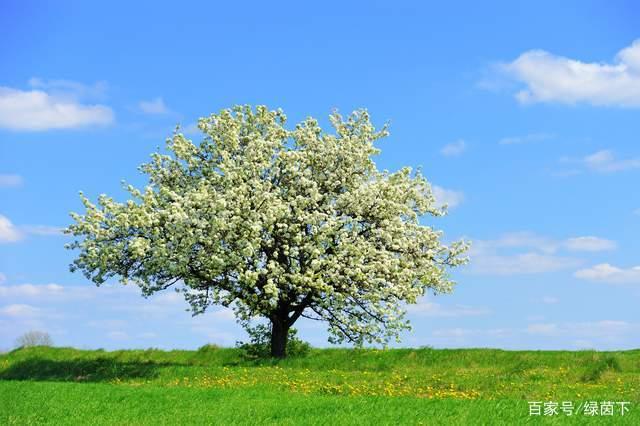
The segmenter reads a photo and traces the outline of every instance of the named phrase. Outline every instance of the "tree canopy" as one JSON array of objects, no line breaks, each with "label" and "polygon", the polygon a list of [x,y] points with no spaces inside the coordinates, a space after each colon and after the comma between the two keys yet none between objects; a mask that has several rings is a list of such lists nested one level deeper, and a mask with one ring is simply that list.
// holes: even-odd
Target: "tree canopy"
[{"label": "tree canopy", "polygon": [[454,287],[447,270],[465,262],[466,242],[442,243],[442,232],[420,222],[424,216],[441,216],[447,211],[436,204],[430,185],[423,175],[408,168],[393,172],[378,170],[372,158],[380,152],[373,144],[388,134],[386,126],[376,131],[364,109],[344,118],[335,112],[329,116],[334,132],[325,133],[314,118],[308,118],[288,131],[284,112],[263,107],[238,106],[198,120],[203,139],[196,144],[178,130],[167,141],[168,153],[153,153],[150,162],[139,167],[148,176],[149,184],[141,190],[127,184],[131,199],[121,204],[103,193],[95,204],[81,193],[85,214],[71,213],[75,222],[66,231],[77,237],[67,247],[80,250],[70,269],[80,270],[98,286],[113,277],[138,285],[146,296],[173,286],[184,295],[194,315],[203,313],[211,304],[232,307],[239,321],[246,322],[259,316],[270,320],[272,333],[272,356],[285,356],[286,335],[292,324],[301,317],[327,322],[331,342],[384,343],[410,325],[404,318],[406,304],[412,304],[429,289],[437,293],[450,291]]}]

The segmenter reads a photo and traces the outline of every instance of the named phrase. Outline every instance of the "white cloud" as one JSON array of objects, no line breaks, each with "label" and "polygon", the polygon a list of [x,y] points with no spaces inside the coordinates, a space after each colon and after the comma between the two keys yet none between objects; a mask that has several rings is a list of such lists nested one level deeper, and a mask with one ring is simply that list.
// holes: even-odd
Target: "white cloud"
[{"label": "white cloud", "polygon": [[[48,92],[40,89],[22,90],[6,87],[0,87],[0,127],[16,131],[41,131],[53,129],[65,129],[89,126],[103,126],[112,123],[114,119],[114,115],[111,109],[105,105],[95,104],[91,105],[80,103],[78,98],[81,94],[72,92],[64,93],[60,90]],[[37,85],[33,87],[42,87],[47,85]]]},{"label": "white cloud", "polygon": [[63,99],[101,99],[105,97],[108,86],[105,81],[100,81],[92,85],[88,85],[74,81],[61,79],[53,80],[45,80],[34,77],[28,81],[29,86],[35,89],[41,89],[46,91],[50,94]]},{"label": "white cloud", "polygon": [[9,243],[18,241],[22,239],[23,237],[22,233],[17,229],[7,217],[0,215],[0,243]]},{"label": "white cloud", "polygon": [[[496,341],[500,347],[510,347],[514,349],[540,349],[544,347],[557,349],[596,348],[603,350],[616,350],[622,347],[634,348],[635,343],[640,335],[640,324],[617,320],[602,320],[598,321],[572,322],[563,322],[559,323],[547,322],[532,323],[522,328],[498,328],[494,329],[462,328],[438,329],[432,331],[430,342],[437,341],[444,347],[460,346],[467,347],[496,346]],[[510,338],[506,341],[493,340]]]},{"label": "white cloud", "polygon": [[33,285],[35,284],[19,284],[21,285],[5,286],[0,286],[0,296],[5,298],[14,297],[50,297],[53,295],[60,295],[64,292],[64,287],[57,284]]},{"label": "white cloud", "polygon": [[0,284],[4,284],[2,283],[6,282],[6,275],[5,275],[2,273],[0,273]]},{"label": "white cloud", "polygon": [[[13,341],[20,333],[33,329],[45,330],[51,333],[57,328],[73,330],[66,338],[55,342],[65,345],[79,345],[89,343],[95,347],[121,348],[126,347],[141,347],[152,342],[163,347],[192,347],[195,341],[202,343],[204,335],[220,344],[232,345],[242,333],[240,326],[236,324],[232,311],[221,307],[212,307],[206,314],[194,317],[184,309],[188,306],[181,294],[170,291],[160,292],[148,298],[141,298],[139,286],[111,283],[97,287],[91,283],[72,285],[46,284],[0,284],[0,340]],[[158,323],[153,325],[150,321]]]},{"label": "white cloud", "polygon": [[63,235],[63,228],[43,225],[26,225],[16,226],[6,217],[0,214],[0,243],[7,243],[16,242],[22,240],[27,234],[41,236],[56,236]]},{"label": "white cloud", "polygon": [[531,334],[554,335],[558,333],[558,325],[550,323],[549,324],[545,323],[537,323],[528,325],[527,329],[527,333]]},{"label": "white cloud", "polygon": [[606,251],[613,250],[617,248],[617,244],[613,241],[592,236],[586,236],[582,237],[569,238],[565,241],[565,245],[568,250],[575,251],[585,251],[589,252]]},{"label": "white cloud", "polygon": [[616,159],[612,151],[608,150],[602,150],[586,156],[582,160],[582,162],[586,168],[592,171],[604,173],[608,173],[622,171],[636,168],[640,168],[640,158],[621,159],[623,160]]},{"label": "white cloud", "polygon": [[589,268],[577,270],[574,274],[576,278],[613,284],[640,284],[640,266],[631,267],[627,269],[620,268],[606,263],[602,263]]},{"label": "white cloud", "polygon": [[595,338],[609,340],[614,340],[619,339],[630,332],[638,329],[638,325],[616,320],[603,320],[599,321],[568,323],[563,323],[559,324],[553,323],[543,323],[531,324],[526,328],[526,334],[549,336],[579,338]]},{"label": "white cloud", "polygon": [[432,188],[433,194],[436,200],[437,205],[441,207],[446,204],[451,209],[456,207],[462,203],[464,199],[464,195],[463,192],[446,189],[442,187],[435,185]]},{"label": "white cloud", "polygon": [[555,297],[550,296],[546,296],[542,298],[542,302],[545,304],[555,304],[559,303],[559,299]]},{"label": "white cloud", "polygon": [[54,302],[59,303],[113,296],[117,296],[126,293],[132,293],[132,289],[123,286],[117,287],[106,285],[99,288],[91,284],[79,285],[62,285],[54,283],[44,284],[37,284],[27,283],[8,285],[0,283],[0,298],[9,299],[13,302],[22,302],[26,301],[37,304],[42,303],[49,304]]},{"label": "white cloud", "polygon": [[483,251],[495,251],[496,249],[515,248],[519,248],[532,249],[546,253],[554,253],[561,249],[572,251],[603,251],[612,250],[617,247],[616,242],[602,238],[592,236],[572,237],[565,240],[557,240],[528,231],[521,231],[517,232],[509,232],[494,240],[480,240],[474,242],[474,246]]},{"label": "white cloud", "polygon": [[446,145],[440,150],[441,154],[448,157],[461,155],[466,149],[466,144],[464,140],[461,139],[454,142],[450,143]]},{"label": "white cloud", "polygon": [[5,187],[5,188],[10,187],[17,187],[22,185],[23,181],[22,177],[18,175],[12,174],[0,174],[0,188]]},{"label": "white cloud", "polygon": [[12,304],[0,308],[0,315],[12,317],[33,317],[38,315],[41,310],[30,305],[24,304]]},{"label": "white cloud", "polygon": [[563,342],[568,342],[573,339],[572,346],[585,347],[585,346],[594,347],[592,340],[597,340],[600,347],[603,343],[620,342],[631,337],[640,330],[640,325],[617,320],[603,320],[599,321],[550,323],[533,323],[523,328],[474,329],[459,328],[443,329],[434,330],[431,334],[435,337],[447,339],[455,339],[459,343],[468,343],[468,338],[479,337],[484,341],[490,338],[516,337],[520,340],[524,340],[531,336],[537,336],[558,339]]},{"label": "white cloud", "polygon": [[578,267],[583,260],[557,253],[563,251],[592,251],[611,250],[616,247],[615,242],[608,240],[590,236],[569,238],[564,240],[557,240],[526,231],[507,233],[494,240],[474,240],[469,254],[471,259],[470,273],[490,275],[502,275],[536,274],[551,272]]},{"label": "white cloud", "polygon": [[558,243],[552,239],[544,236],[541,236],[529,231],[520,231],[507,233],[494,240],[481,240],[474,242],[474,246],[479,250],[494,250],[498,248],[532,248],[547,253],[553,253],[557,251],[558,247]]},{"label": "white cloud", "polygon": [[506,137],[500,140],[498,144],[505,145],[510,145],[523,144],[532,142],[545,141],[543,140],[553,139],[554,135],[546,133],[533,133],[528,135],[520,136]]},{"label": "white cloud", "polygon": [[60,227],[49,226],[43,225],[24,225],[19,228],[26,233],[34,235],[43,236],[56,236],[63,235],[64,228]]},{"label": "white cloud", "polygon": [[581,264],[579,259],[542,254],[532,252],[514,255],[478,254],[470,253],[472,263],[471,272],[478,274],[493,275],[504,275],[537,274],[551,272],[573,268]]},{"label": "white cloud", "polygon": [[462,305],[455,305],[450,307],[446,307],[436,303],[423,300],[416,304],[408,305],[407,310],[408,312],[419,316],[436,317],[456,317],[473,316],[486,315],[492,312],[488,309],[483,307],[479,308]]},{"label": "white cloud", "polygon": [[557,176],[569,176],[579,174],[585,171],[600,173],[611,173],[640,168],[640,157],[630,158],[618,159],[611,150],[604,149],[585,156],[580,158],[563,157],[558,160],[562,163],[575,165],[574,168],[554,173]]},{"label": "white cloud", "polygon": [[525,88],[517,92],[515,96],[520,103],[553,102],[568,104],[584,103],[601,106],[640,107],[640,40],[636,40],[629,46],[618,52],[613,63],[583,62],[562,56],[558,56],[542,50],[532,50],[524,53],[511,63],[502,64],[498,67],[509,77],[524,84]]},{"label": "white cloud", "polygon": [[160,96],[156,98],[148,101],[140,101],[138,105],[139,109],[143,112],[147,114],[157,115],[168,114],[169,110]]}]

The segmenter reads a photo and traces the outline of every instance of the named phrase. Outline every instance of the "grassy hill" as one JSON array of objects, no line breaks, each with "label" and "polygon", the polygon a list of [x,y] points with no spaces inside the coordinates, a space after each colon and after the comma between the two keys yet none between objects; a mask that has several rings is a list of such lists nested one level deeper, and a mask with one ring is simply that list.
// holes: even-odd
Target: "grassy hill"
[{"label": "grassy hill", "polygon": [[[342,349],[313,349],[308,356],[283,360],[245,361],[237,349],[206,346],[197,351],[124,350],[112,352],[40,347],[17,350],[0,356],[0,424],[292,424],[517,424],[526,421],[560,424],[640,424],[640,350],[616,352],[572,351],[507,351],[487,349],[446,350],[422,349],[364,350]],[[559,406],[557,416],[529,416],[529,401],[573,403],[573,414],[568,416]],[[614,404],[614,415],[584,415],[585,404],[628,401],[629,411],[621,415],[619,405]]]}]

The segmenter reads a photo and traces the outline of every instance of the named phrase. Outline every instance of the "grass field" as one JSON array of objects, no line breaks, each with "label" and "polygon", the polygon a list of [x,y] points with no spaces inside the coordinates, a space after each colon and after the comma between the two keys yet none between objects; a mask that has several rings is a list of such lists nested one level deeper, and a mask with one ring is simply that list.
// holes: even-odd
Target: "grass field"
[{"label": "grass field", "polygon": [[[560,424],[640,424],[640,350],[619,352],[567,351],[506,351],[486,349],[445,350],[426,349],[363,350],[341,349],[313,349],[308,356],[278,361],[273,360],[253,361],[243,360],[238,350],[205,347],[197,351],[132,350],[111,352],[39,347],[18,350],[0,356],[0,424],[262,424],[319,425],[334,424],[519,424],[524,422]],[[567,415],[559,406],[557,415],[529,416],[529,401],[573,403],[573,415]],[[614,415],[584,415],[585,403],[597,401],[599,414],[606,402],[629,402],[627,412],[622,416],[619,404],[614,404]]]}]

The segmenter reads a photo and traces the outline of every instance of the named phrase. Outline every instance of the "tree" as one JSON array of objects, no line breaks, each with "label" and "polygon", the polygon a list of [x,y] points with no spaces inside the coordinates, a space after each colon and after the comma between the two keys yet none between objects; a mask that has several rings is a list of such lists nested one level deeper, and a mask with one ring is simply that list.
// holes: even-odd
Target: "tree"
[{"label": "tree", "polygon": [[53,342],[49,334],[45,332],[37,331],[30,331],[25,333],[16,339],[16,346],[19,347],[45,346],[52,346]]},{"label": "tree", "polygon": [[81,193],[86,214],[71,213],[75,221],[66,231],[77,237],[68,247],[81,250],[70,269],[80,270],[98,286],[113,276],[137,284],[146,296],[173,286],[184,295],[194,316],[213,304],[232,307],[239,321],[246,324],[253,318],[262,317],[271,321],[271,356],[285,357],[288,329],[301,317],[327,322],[331,342],[384,343],[410,325],[404,318],[404,305],[413,303],[428,290],[447,293],[453,287],[447,269],[464,263],[465,242],[459,241],[447,246],[440,242],[441,232],[419,222],[423,215],[442,216],[446,211],[436,205],[429,183],[420,173],[405,168],[393,173],[377,170],[372,157],[379,153],[373,142],[387,135],[387,127],[377,132],[365,110],[356,111],[345,119],[335,112],[329,117],[335,134],[324,133],[315,119],[308,118],[291,130],[285,129],[286,117],[281,110],[273,111],[265,107],[238,106],[198,120],[203,139],[196,145],[177,130],[167,142],[168,154],[154,153],[150,162],[139,167],[150,179],[143,191],[126,184],[132,199],[122,204],[103,194],[95,205]]}]

